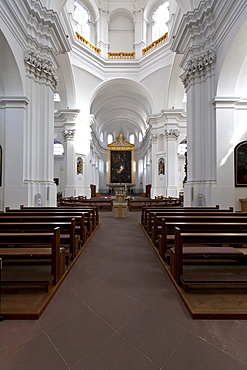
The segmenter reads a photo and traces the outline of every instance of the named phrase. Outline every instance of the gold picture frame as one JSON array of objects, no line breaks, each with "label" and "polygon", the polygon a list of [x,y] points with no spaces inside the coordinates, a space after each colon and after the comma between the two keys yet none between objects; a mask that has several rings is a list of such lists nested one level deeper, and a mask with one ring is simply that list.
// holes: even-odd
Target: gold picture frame
[{"label": "gold picture frame", "polygon": [[134,184],[134,145],[126,141],[124,135],[120,134],[113,143],[107,145],[108,147],[108,184]]}]

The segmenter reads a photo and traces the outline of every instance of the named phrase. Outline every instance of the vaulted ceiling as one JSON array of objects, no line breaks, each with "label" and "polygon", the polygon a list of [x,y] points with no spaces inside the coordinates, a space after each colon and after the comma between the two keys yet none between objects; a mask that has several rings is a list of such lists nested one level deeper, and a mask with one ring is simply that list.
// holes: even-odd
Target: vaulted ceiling
[{"label": "vaulted ceiling", "polygon": [[146,121],[152,110],[152,101],[147,91],[140,85],[135,82],[125,79],[115,79],[103,84],[97,91],[92,99],[91,112],[94,116],[97,123],[97,129],[99,136],[102,131],[106,135],[110,133],[113,134],[114,138],[121,133],[125,135],[127,139],[131,133],[135,135],[137,140],[140,131],[143,136],[146,130]]}]

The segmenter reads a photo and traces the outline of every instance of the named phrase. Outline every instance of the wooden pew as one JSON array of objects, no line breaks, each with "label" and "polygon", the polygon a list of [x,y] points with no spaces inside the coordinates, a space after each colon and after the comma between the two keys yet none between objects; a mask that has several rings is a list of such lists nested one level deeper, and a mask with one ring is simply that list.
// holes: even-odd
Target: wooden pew
[{"label": "wooden pew", "polygon": [[203,217],[208,218],[208,222],[210,217],[213,222],[217,221],[221,217],[244,217],[243,214],[226,211],[218,211],[218,212],[212,211],[214,212],[208,211],[200,211],[202,212],[196,211],[197,212],[192,211],[160,212],[150,212],[147,222],[146,231],[150,237],[153,233],[155,237],[158,232],[158,228],[161,228],[162,218],[165,218],[167,221],[176,219],[181,221],[189,221],[190,217],[190,221],[199,220],[203,221]]},{"label": "wooden pew", "polygon": [[[179,211],[190,211],[194,212],[211,211],[219,211],[219,205],[217,205],[213,207],[184,207],[180,206],[176,207],[158,206],[154,207],[150,206],[146,206],[142,207],[141,216],[141,222],[142,226],[146,229],[147,219],[149,212],[169,211],[174,212]],[[228,207],[230,208],[223,211],[229,211],[233,212],[233,207]]]},{"label": "wooden pew", "polygon": [[158,216],[160,216],[164,214],[170,214],[168,215],[176,214],[174,215],[181,214],[200,214],[207,213],[207,214],[223,212],[228,214],[228,212],[234,213],[233,212],[233,208],[229,206],[229,209],[222,209],[214,208],[212,209],[208,207],[202,208],[186,208],[178,207],[180,208],[175,207],[174,209],[170,208],[162,208],[164,209],[158,208],[150,208],[144,209],[141,220],[143,227],[144,227],[146,231],[147,229],[152,222],[152,218],[154,213]]},{"label": "wooden pew", "polygon": [[151,207],[159,206],[168,207],[172,207],[180,205],[180,200],[177,198],[169,198],[157,199],[147,198],[139,197],[141,198],[135,197],[137,198],[131,197],[128,200],[128,207],[131,212],[134,208]]},{"label": "wooden pew", "polygon": [[66,245],[70,246],[65,248],[66,263],[68,264],[70,260],[74,260],[78,253],[78,235],[76,235],[76,227],[75,220],[73,217],[70,222],[0,222],[0,233],[5,232],[50,232],[54,230],[54,228],[59,227],[60,229],[60,242],[61,246],[66,246]]},{"label": "wooden pew", "polygon": [[[247,255],[232,247],[215,247],[216,244],[244,244],[247,240],[247,233],[183,233],[179,228],[175,228],[175,248],[172,248],[171,261],[171,273],[177,284],[181,286],[186,290],[189,286],[198,285],[221,285],[225,286],[232,285],[247,285],[247,274],[240,277],[226,274],[222,275],[212,274],[200,274],[200,266],[197,262],[197,272],[193,274],[184,271],[184,255],[194,258],[195,255],[202,257],[206,254],[209,257],[225,260],[231,260],[246,264]],[[213,245],[211,247],[205,246],[205,244]]]},{"label": "wooden pew", "polygon": [[[63,206],[57,207],[27,207],[23,205],[20,205],[20,209],[26,211],[31,212],[29,211],[45,212],[49,211],[56,212],[73,212],[73,211],[77,212],[82,211],[80,212],[85,212],[89,211],[91,213],[92,217],[93,228],[95,229],[96,227],[99,223],[99,216],[98,207],[93,205],[89,206],[78,206],[75,208],[71,209],[71,207],[61,207]],[[10,212],[17,211],[19,210],[14,210],[9,207],[6,207],[6,212]]]},{"label": "wooden pew", "polygon": [[87,228],[88,234],[90,236],[95,228],[96,228],[96,216],[93,209],[89,209],[81,211],[76,209],[70,210],[61,210],[57,209],[51,210],[52,209],[47,210],[43,208],[37,209],[38,210],[16,209],[12,209],[6,208],[6,214],[9,214],[17,216],[22,216],[23,214],[31,216],[33,215],[36,216],[54,216],[52,215],[59,216],[67,216],[74,217],[84,215],[84,224]]},{"label": "wooden pew", "polygon": [[68,206],[72,207],[85,206],[97,206],[98,208],[102,208],[109,209],[109,211],[112,211],[113,209],[113,203],[112,199],[108,198],[99,198],[97,197],[93,199],[87,199],[67,198],[62,198],[60,201],[60,206]]},{"label": "wooden pew", "polygon": [[50,215],[40,215],[23,213],[19,215],[17,215],[10,213],[6,213],[0,214],[0,223],[13,222],[37,222],[41,223],[46,222],[44,223],[51,222],[58,222],[56,223],[70,222],[74,217],[76,224],[76,232],[80,237],[80,241],[82,245],[84,245],[87,239],[86,230],[85,231],[84,213],[79,216],[73,216],[75,217],[70,216],[54,215],[56,214]]},{"label": "wooden pew", "polygon": [[[0,233],[0,245],[9,246],[7,247],[0,247],[0,256],[3,260],[2,281],[2,285],[44,285],[48,291],[51,288],[52,284],[56,285],[61,277],[61,275],[65,269],[64,248],[60,248],[60,228],[55,228],[53,232],[49,233]],[[5,274],[4,263],[5,258],[25,258],[23,257],[31,259],[50,258],[51,262],[51,269],[47,276],[43,276],[42,279],[30,275],[24,278],[20,276],[8,278]],[[9,247],[17,245],[19,247]]]},{"label": "wooden pew", "polygon": [[203,232],[209,233],[222,232],[236,232],[234,233],[243,232],[247,232],[247,221],[239,223],[240,222],[206,222],[208,221],[202,222],[175,222],[177,221],[168,222],[164,219],[162,219],[162,224],[161,235],[159,235],[159,241],[158,245],[159,251],[160,256],[169,264],[170,256],[169,252],[170,250],[168,243],[170,243],[170,247],[174,246],[175,236],[175,228],[177,227],[183,232],[189,232],[193,233],[194,232],[198,233]]}]

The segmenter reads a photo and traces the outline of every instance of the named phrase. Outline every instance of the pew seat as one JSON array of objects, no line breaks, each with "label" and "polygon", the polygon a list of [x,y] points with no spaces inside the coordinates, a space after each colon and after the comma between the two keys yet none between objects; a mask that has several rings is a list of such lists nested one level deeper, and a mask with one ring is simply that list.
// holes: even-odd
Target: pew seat
[{"label": "pew seat", "polygon": [[[171,249],[170,272],[177,284],[181,286],[186,291],[189,286],[198,285],[205,285],[212,286],[221,285],[225,287],[233,285],[247,285],[247,254],[242,251],[232,246],[225,246],[223,245],[241,244],[246,243],[247,237],[247,233],[183,233],[177,226],[175,229],[175,247]],[[239,267],[244,268],[244,273],[239,273]],[[205,265],[205,260],[210,262]],[[206,266],[209,270],[204,270]],[[189,258],[193,261],[188,261]]]},{"label": "pew seat", "polygon": [[2,287],[15,286],[28,287],[30,290],[30,286],[38,287],[40,286],[45,288],[48,293],[54,284],[54,276],[50,274],[49,266],[40,265],[40,266],[34,265],[36,266],[28,265],[4,265],[1,271],[1,283]]}]

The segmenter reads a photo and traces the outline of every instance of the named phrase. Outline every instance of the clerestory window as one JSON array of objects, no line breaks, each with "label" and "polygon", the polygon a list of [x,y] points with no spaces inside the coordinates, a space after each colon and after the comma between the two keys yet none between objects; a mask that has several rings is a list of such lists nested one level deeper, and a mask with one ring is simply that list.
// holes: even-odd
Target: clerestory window
[{"label": "clerestory window", "polygon": [[62,144],[60,144],[62,143],[56,140],[54,140],[53,155],[56,156],[63,156],[64,154],[64,148]]},{"label": "clerestory window", "polygon": [[154,41],[158,39],[162,36],[167,32],[168,32],[168,28],[166,24],[168,22],[169,18],[169,1],[163,1],[163,2],[159,4],[156,8],[153,13],[152,20],[152,41]]},{"label": "clerestory window", "polygon": [[91,26],[90,15],[89,11],[83,3],[79,1],[74,1],[74,17],[75,24],[74,28],[75,32],[77,32],[87,40],[90,41],[90,30]]},{"label": "clerestory window", "polygon": [[130,144],[135,144],[135,138],[134,134],[130,134],[129,139]]}]

